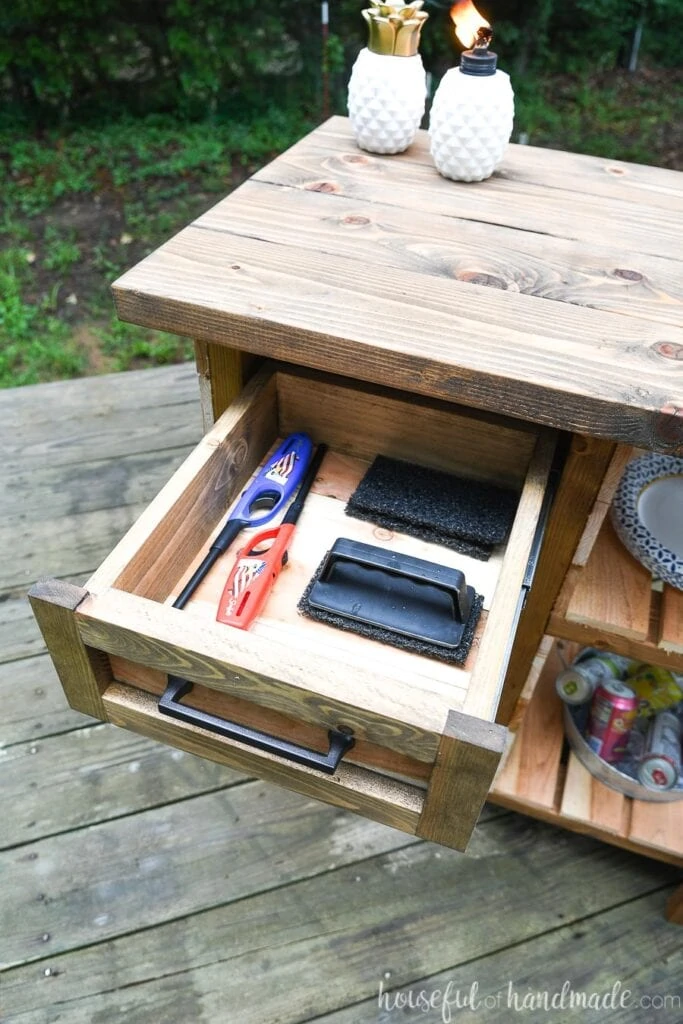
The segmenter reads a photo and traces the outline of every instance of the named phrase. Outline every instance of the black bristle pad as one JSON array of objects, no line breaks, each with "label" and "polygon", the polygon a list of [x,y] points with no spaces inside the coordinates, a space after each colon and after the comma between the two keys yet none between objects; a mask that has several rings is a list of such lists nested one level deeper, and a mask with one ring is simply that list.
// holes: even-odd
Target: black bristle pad
[{"label": "black bristle pad", "polygon": [[309,583],[298,604],[298,610],[314,620],[408,651],[456,665],[462,665],[468,656],[483,604],[483,596],[475,595],[460,644],[455,648],[447,648],[383,628],[312,607],[309,601],[309,596],[327,561],[327,555]]},{"label": "black bristle pad", "polygon": [[518,500],[515,492],[495,485],[468,479],[378,455],[346,506],[346,514],[441,545],[482,560],[487,560],[493,547],[506,539],[513,522]]}]

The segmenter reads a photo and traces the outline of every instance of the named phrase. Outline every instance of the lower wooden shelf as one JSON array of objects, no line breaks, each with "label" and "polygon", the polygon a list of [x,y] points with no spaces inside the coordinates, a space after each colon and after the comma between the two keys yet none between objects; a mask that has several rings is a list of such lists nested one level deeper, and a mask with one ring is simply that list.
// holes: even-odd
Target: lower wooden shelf
[{"label": "lower wooden shelf", "polygon": [[598,782],[581,764],[565,743],[562,716],[562,703],[554,690],[554,680],[564,664],[572,659],[576,649],[575,645],[545,638],[520,701],[520,711],[510,725],[516,731],[509,753],[495,780],[489,799],[493,802],[517,811],[657,859],[683,866],[683,801],[668,803],[652,803],[630,799]]}]

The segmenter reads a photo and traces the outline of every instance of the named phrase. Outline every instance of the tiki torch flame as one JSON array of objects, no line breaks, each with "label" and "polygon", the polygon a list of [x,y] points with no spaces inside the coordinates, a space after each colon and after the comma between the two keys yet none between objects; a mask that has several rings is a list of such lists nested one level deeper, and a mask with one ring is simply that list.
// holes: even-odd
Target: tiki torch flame
[{"label": "tiki torch flame", "polygon": [[492,37],[490,24],[478,11],[471,0],[458,0],[450,10],[450,16],[454,23],[457,37],[464,47],[469,48],[473,46],[478,49],[486,49]]}]

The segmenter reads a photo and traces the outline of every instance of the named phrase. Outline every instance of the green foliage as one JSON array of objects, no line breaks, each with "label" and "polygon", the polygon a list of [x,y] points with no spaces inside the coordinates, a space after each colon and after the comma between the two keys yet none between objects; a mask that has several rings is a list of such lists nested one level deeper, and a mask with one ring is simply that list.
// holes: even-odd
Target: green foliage
[{"label": "green foliage", "polygon": [[0,187],[5,203],[26,215],[36,215],[67,195],[102,190],[117,193],[135,184],[167,177],[169,189],[182,189],[184,177],[210,171],[214,183],[229,181],[233,163],[247,166],[261,163],[272,154],[285,148],[312,126],[313,122],[297,112],[275,109],[269,114],[255,117],[250,121],[237,119],[185,124],[169,116],[152,116],[146,119],[126,118],[94,128],[79,128],[65,135],[54,129],[38,137],[18,139],[11,130],[0,131]]},{"label": "green foliage", "polygon": [[316,2],[282,6],[274,0],[244,0],[232,5],[221,0],[133,0],[25,0],[0,6],[0,78],[14,108],[27,118],[57,121],[69,118],[127,113],[175,112],[188,119],[224,112],[235,113],[246,104],[253,111],[265,111],[273,93],[310,109],[321,61],[320,8]]},{"label": "green foliage", "polygon": [[[0,7],[0,90],[6,123],[39,121],[45,125],[114,116],[172,112],[187,120],[224,117],[238,120],[267,113],[273,107],[297,109],[306,117],[319,115],[324,67],[328,71],[333,96],[340,104],[351,64],[366,39],[366,26],[361,16],[364,0],[336,0],[330,7],[330,32],[324,54],[318,0],[286,4],[274,0],[147,0],[89,0],[11,0]],[[665,66],[676,66],[683,44],[683,3],[679,0],[575,0],[570,5],[556,0],[480,0],[479,7],[493,24],[502,66],[518,74],[527,71],[583,72],[625,65],[637,23],[643,21],[641,59]],[[425,0],[430,17],[423,30],[421,50],[427,67],[437,78],[454,63],[458,50],[449,16],[450,0]]]},{"label": "green foliage", "polygon": [[168,334],[125,323],[113,317],[107,328],[95,330],[101,342],[103,353],[110,357],[109,369],[113,371],[125,371],[141,365],[165,365],[191,359],[193,355],[193,346],[191,341]]},{"label": "green foliage", "polygon": [[282,151],[313,126],[297,111],[274,110],[272,114],[254,118],[252,122],[224,119],[185,124],[173,117],[156,115],[141,119],[126,118],[100,127],[48,132],[21,139],[8,130],[0,133],[0,191],[4,205],[0,217],[0,387],[178,361],[191,357],[190,342],[118,322],[113,312],[109,286],[115,278],[226,193],[253,169]]},{"label": "green foliage", "polygon": [[0,387],[5,387],[35,383],[41,380],[76,376],[83,370],[84,360],[71,338],[69,326],[49,312],[54,298],[47,296],[37,303],[26,302],[23,296],[22,286],[28,274],[30,251],[15,247],[9,247],[0,253]]},{"label": "green foliage", "polygon": [[[0,386],[187,359],[191,350],[187,341],[119,323],[113,315],[109,286],[118,275],[224,195],[254,169],[288,147],[321,120],[324,78],[333,112],[345,113],[349,69],[367,38],[361,0],[337,0],[330,4],[330,30],[323,48],[319,0],[284,5],[274,0],[146,0],[10,0],[0,7]],[[613,70],[627,62],[637,23],[642,27],[641,65],[674,65],[683,46],[683,0],[482,0],[476,4],[493,24],[500,67],[512,73],[516,97],[515,136],[525,132],[530,143],[676,167],[683,116],[681,89],[654,71],[635,76]],[[430,17],[423,31],[421,53],[435,83],[456,61],[459,50],[449,16],[450,0],[425,0]]]},{"label": "green foliage", "polygon": [[680,148],[680,127],[683,123],[683,91],[679,88],[663,92],[659,84],[666,75],[661,73],[653,83],[651,74],[636,77],[625,72],[601,76],[573,75],[543,77],[530,75],[515,80],[515,127],[513,138],[524,132],[532,144],[647,164],[665,164]]},{"label": "green foliage", "polygon": [[75,243],[73,232],[69,232],[66,236],[60,235],[59,231],[52,226],[48,226],[45,231],[44,239],[46,250],[43,263],[47,270],[66,271],[79,261],[80,255],[79,246]]}]

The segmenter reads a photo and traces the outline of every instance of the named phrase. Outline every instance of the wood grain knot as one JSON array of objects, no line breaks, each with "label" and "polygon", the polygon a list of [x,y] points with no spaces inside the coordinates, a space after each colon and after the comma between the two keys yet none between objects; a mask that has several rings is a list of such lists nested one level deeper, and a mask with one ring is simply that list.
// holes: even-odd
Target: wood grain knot
[{"label": "wood grain knot", "polygon": [[507,283],[501,278],[495,275],[479,272],[462,271],[456,274],[457,279],[464,282],[490,287],[507,290]]},{"label": "wood grain knot", "polygon": [[606,168],[607,173],[619,176],[622,176],[627,172],[622,168],[612,166]]},{"label": "wood grain knot", "polygon": [[652,351],[665,358],[679,361],[683,361],[683,344],[662,341],[656,343],[651,346]]},{"label": "wood grain knot", "polygon": [[628,269],[618,268],[613,271],[613,276],[630,281],[638,282],[643,280],[644,276],[641,272]]},{"label": "wood grain knot", "polygon": [[219,471],[215,489],[219,490],[224,487],[231,487],[240,470],[247,458],[249,451],[248,443],[244,437],[239,439],[222,443],[225,459]]},{"label": "wood grain knot", "polygon": [[370,223],[370,218],[360,215],[349,215],[343,218],[342,223],[353,226],[360,225],[366,225]]},{"label": "wood grain knot", "polygon": [[341,190],[339,186],[335,183],[327,181],[317,181],[306,184],[305,190],[329,193],[339,193]]},{"label": "wood grain knot", "polygon": [[346,154],[342,156],[342,160],[346,163],[357,164],[368,164],[372,162],[372,158],[365,156],[361,154]]}]

